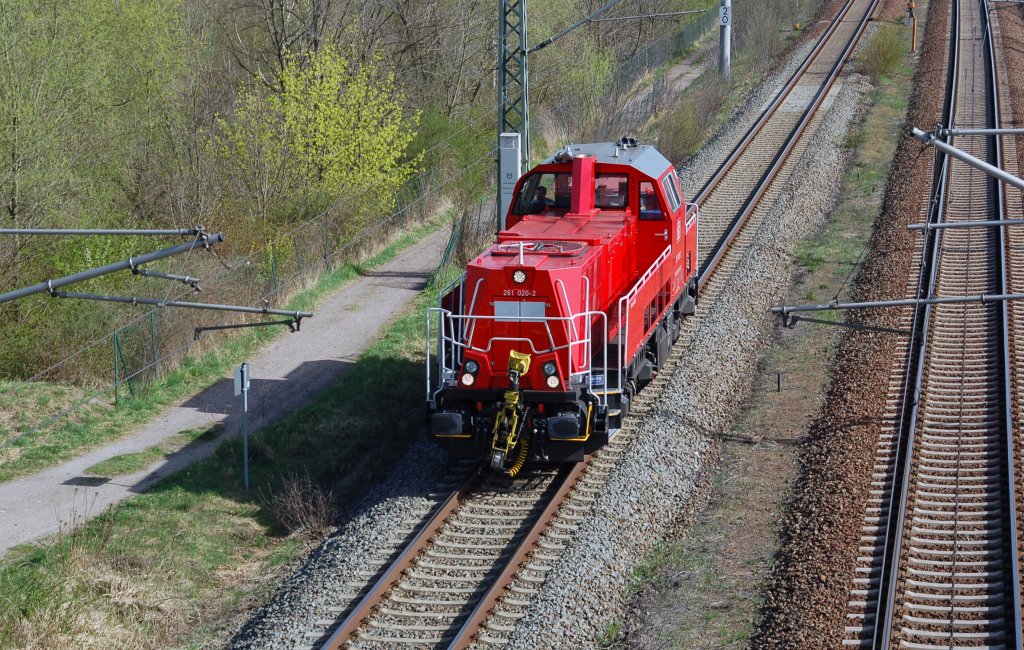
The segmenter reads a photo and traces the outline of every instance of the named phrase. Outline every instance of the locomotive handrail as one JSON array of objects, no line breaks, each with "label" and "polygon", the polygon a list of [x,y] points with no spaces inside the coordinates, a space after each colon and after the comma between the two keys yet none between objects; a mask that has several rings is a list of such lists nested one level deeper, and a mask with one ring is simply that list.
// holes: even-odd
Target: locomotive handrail
[{"label": "locomotive handrail", "polygon": [[[591,386],[594,373],[591,361],[593,355],[592,340],[578,337],[575,327],[567,328],[569,339],[565,345],[556,345],[550,326],[551,321],[571,323],[578,318],[587,318],[588,324],[595,318],[601,318],[605,341],[608,334],[608,316],[602,311],[579,312],[569,316],[529,317],[517,318],[519,322],[543,323],[547,332],[551,348],[538,351],[532,339],[525,337],[491,337],[485,348],[470,344],[471,338],[463,337],[466,342],[457,339],[454,333],[456,323],[461,325],[467,321],[475,322],[479,320],[507,320],[507,318],[490,315],[456,314],[442,307],[429,308],[426,326],[426,352],[428,360],[426,367],[426,400],[434,404],[438,392],[443,389],[444,382],[456,373],[454,348],[471,350],[485,354],[490,352],[495,341],[505,341],[526,342],[535,355],[569,349],[568,379],[570,383],[573,376],[586,375],[588,390]],[[432,336],[431,320],[435,312],[438,318],[438,349],[437,353],[438,383],[435,390],[429,361]],[[572,349],[583,345],[585,362],[574,368]],[[607,387],[608,369],[607,346],[602,346],[604,361],[601,374],[603,385]],[[447,347],[453,348],[452,361],[453,365],[449,368]],[[606,394],[596,395],[603,406],[607,404]]]},{"label": "locomotive handrail", "polygon": [[669,245],[661,253],[654,262],[628,292],[619,299],[618,308],[619,325],[618,330],[619,335],[624,337],[624,345],[619,345],[620,369],[625,368],[628,361],[625,357],[627,353],[629,338],[629,314],[630,300],[634,300],[639,293],[654,276],[658,269],[668,258],[673,247]]},{"label": "locomotive handrail", "polygon": [[[473,313],[479,292],[480,287],[484,280],[481,276],[477,281],[474,287],[473,296],[468,309],[468,313]],[[467,336],[468,340],[472,340],[472,338],[475,333],[475,328],[476,324],[475,321],[472,325],[472,329],[468,332]]]},{"label": "locomotive handrail", "polygon": [[[683,202],[686,208],[685,217],[686,217],[685,226],[686,230],[689,230],[693,221],[699,218],[699,205],[695,202]],[[692,219],[691,215],[692,212]]]},{"label": "locomotive handrail", "polygon": [[[579,337],[579,332],[576,331],[576,324],[575,319],[579,317],[590,310],[590,282],[589,278],[585,274],[582,278],[585,283],[583,294],[585,296],[584,313],[572,315],[570,323],[573,329],[573,333]],[[571,314],[571,304],[568,297],[568,293],[563,280],[558,279],[554,282],[561,290],[565,305],[565,310]],[[589,327],[590,319],[587,319],[588,329],[587,327],[586,338],[592,340],[590,336],[591,332]]]},{"label": "locomotive handrail", "polygon": [[[700,216],[698,203],[695,201],[691,203],[685,203],[687,211],[687,218],[684,230],[689,231],[692,222],[696,220],[699,229]],[[699,283],[700,238],[698,229],[698,235],[694,239],[695,244],[693,254],[693,258],[695,269],[692,269]],[[689,216],[691,207],[693,212],[693,220]],[[692,271],[688,266],[686,272],[688,274]]]}]

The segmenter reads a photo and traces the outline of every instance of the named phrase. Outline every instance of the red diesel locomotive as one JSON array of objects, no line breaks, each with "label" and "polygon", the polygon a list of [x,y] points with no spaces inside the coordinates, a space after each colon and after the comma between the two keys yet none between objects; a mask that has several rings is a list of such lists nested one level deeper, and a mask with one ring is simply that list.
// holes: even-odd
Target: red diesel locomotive
[{"label": "red diesel locomotive", "polygon": [[439,306],[428,313],[427,403],[430,434],[456,458],[487,458],[491,467],[514,476],[527,461],[572,462],[601,446],[616,434],[635,394],[654,378],[680,333],[682,316],[693,313],[697,298],[697,206],[685,202],[672,164],[654,148],[625,138],[615,143],[572,145],[543,162],[518,181],[506,223],[495,244],[468,264],[465,274],[443,290]]}]

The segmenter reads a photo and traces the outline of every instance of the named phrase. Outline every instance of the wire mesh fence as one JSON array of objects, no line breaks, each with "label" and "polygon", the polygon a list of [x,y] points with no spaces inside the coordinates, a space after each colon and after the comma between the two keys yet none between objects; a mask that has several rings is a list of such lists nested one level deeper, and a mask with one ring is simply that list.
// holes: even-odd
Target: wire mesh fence
[{"label": "wire mesh fence", "polygon": [[[358,262],[388,244],[395,235],[437,216],[446,189],[472,173],[493,183],[493,148],[460,170],[444,176],[435,168],[412,178],[398,194],[394,209],[352,234],[344,223],[345,205],[338,204],[302,222],[263,247],[244,255],[209,254],[200,249],[154,266],[154,270],[182,272],[201,278],[201,293],[195,294],[191,288],[154,286],[151,279],[139,279],[137,295],[155,295],[161,299],[250,306],[283,305],[294,293],[309,287],[326,274],[346,264]],[[16,441],[59,425],[76,426],[110,404],[144,394],[151,385],[184,362],[213,350],[221,340],[216,334],[197,336],[197,328],[262,321],[258,316],[165,307],[155,307],[61,359],[25,381],[0,382],[15,417],[0,417],[0,462],[17,455],[10,448]],[[110,380],[81,381],[74,368],[108,369]],[[34,403],[45,403],[45,408],[32,408]],[[9,404],[0,397],[0,407]]]},{"label": "wire mesh fence", "polygon": [[657,77],[645,92],[635,93],[636,86],[646,80],[651,72],[665,65],[693,48],[699,40],[718,26],[719,11],[717,5],[693,17],[681,30],[667,35],[643,49],[617,69],[604,106],[614,106],[615,110],[604,113],[596,122],[593,133],[596,139],[616,138],[628,134],[635,134],[657,113],[673,103],[678,92],[667,81],[666,77]]},{"label": "wire mesh fence", "polygon": [[493,191],[488,198],[481,198],[474,204],[468,205],[454,215],[452,231],[436,271],[440,273],[450,266],[462,267],[483,249],[485,245],[492,237],[496,229],[496,205],[495,194]]},{"label": "wire mesh fence", "polygon": [[640,79],[649,72],[666,64],[674,58],[680,56],[689,50],[702,37],[718,25],[719,9],[717,4],[702,13],[694,15],[680,30],[666,35],[641,50],[630,59],[619,66],[615,72],[611,86],[611,94],[621,96],[629,92]]}]

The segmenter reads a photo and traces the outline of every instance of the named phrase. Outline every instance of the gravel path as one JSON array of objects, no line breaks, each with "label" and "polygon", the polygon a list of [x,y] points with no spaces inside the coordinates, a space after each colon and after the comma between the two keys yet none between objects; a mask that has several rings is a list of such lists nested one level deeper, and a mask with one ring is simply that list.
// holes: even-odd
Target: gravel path
[{"label": "gravel path", "polygon": [[[62,464],[30,476],[0,484],[0,557],[13,546],[81,524],[127,497],[212,453],[226,436],[237,435],[241,427],[240,406],[233,394],[232,378],[225,378],[183,403],[172,408],[134,434]],[[408,249],[389,263],[345,285],[317,309],[314,318],[304,320],[301,332],[278,337],[251,358],[250,426],[253,431],[298,408],[337,379],[375,338],[378,331],[421,291],[438,262],[449,233],[443,228]],[[144,451],[185,430],[210,428],[221,422],[226,432],[213,441],[192,445],[136,473],[109,481],[84,476],[85,469],[116,455]]]}]

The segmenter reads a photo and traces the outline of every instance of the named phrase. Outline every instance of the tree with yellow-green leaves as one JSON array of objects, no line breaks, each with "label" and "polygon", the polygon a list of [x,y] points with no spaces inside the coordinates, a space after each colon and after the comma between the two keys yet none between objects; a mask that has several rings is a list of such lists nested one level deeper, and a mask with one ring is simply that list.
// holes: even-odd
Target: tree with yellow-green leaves
[{"label": "tree with yellow-green leaves", "polygon": [[263,227],[305,215],[336,202],[344,227],[348,232],[392,211],[398,190],[416,170],[420,157],[407,158],[407,150],[415,135],[419,114],[408,116],[403,112],[403,97],[396,91],[393,74],[383,71],[379,61],[358,65],[329,46],[317,52],[287,57],[279,91],[268,90],[265,86],[248,85],[239,92],[231,117],[219,119],[219,143],[223,161],[232,171],[235,199],[245,207],[247,213]]}]

